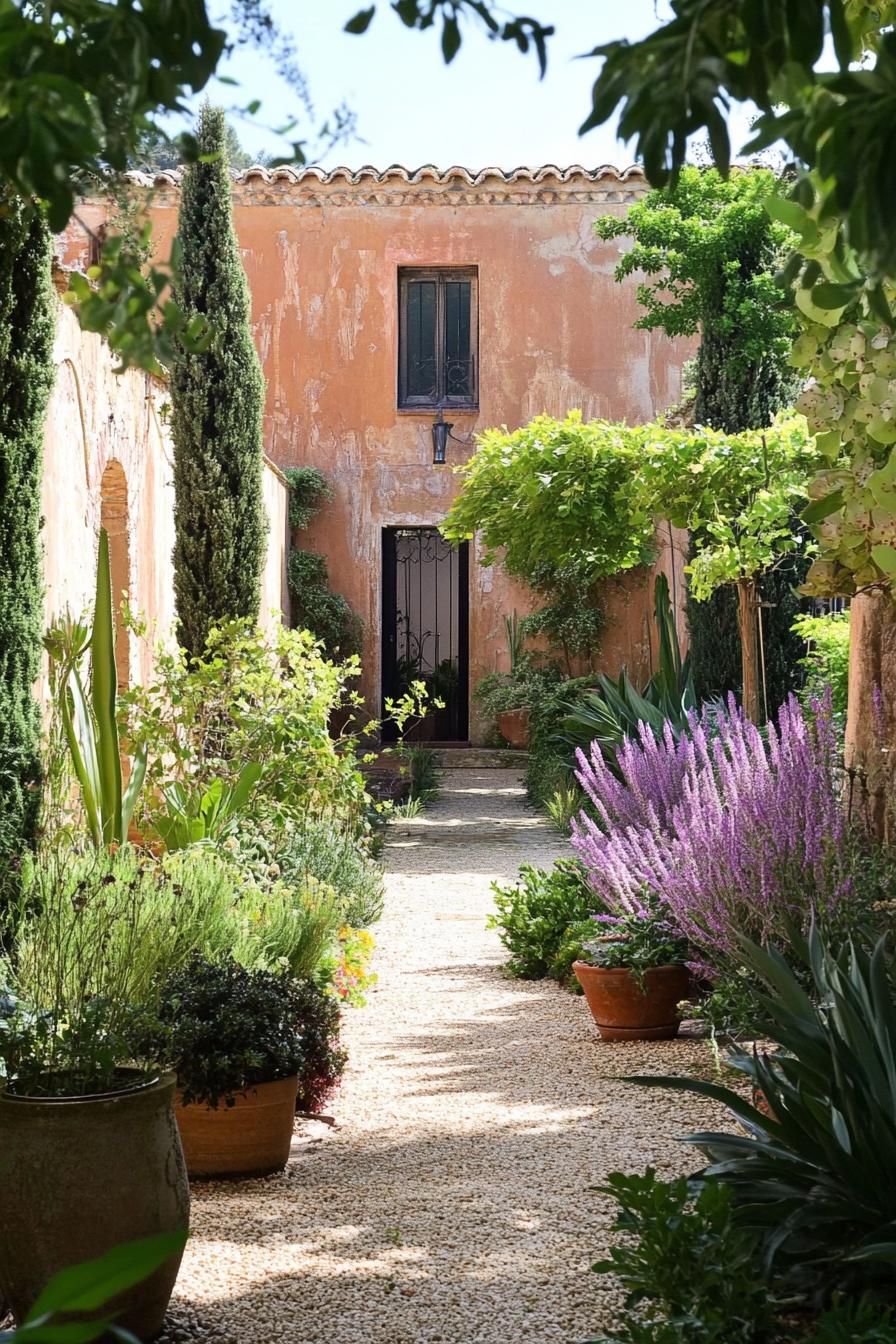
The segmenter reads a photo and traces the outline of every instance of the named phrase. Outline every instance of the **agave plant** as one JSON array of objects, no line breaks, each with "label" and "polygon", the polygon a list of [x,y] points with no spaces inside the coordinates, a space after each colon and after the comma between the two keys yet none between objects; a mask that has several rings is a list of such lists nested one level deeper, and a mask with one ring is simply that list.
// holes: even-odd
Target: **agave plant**
[{"label": "agave plant", "polygon": [[585,692],[580,700],[566,705],[567,714],[553,740],[574,758],[577,748],[587,752],[595,742],[614,773],[619,770],[615,749],[628,737],[637,735],[639,723],[647,723],[655,736],[660,736],[668,723],[676,736],[687,729],[689,712],[698,706],[690,666],[690,655],[682,659],[666,577],[661,574],[656,577],[654,589],[654,618],[658,634],[659,667],[642,692],[638,692],[624,668],[617,679],[599,675],[596,690]]},{"label": "agave plant", "polygon": [[[145,777],[147,757],[143,748],[133,757],[128,785],[124,787],[117,717],[117,671],[115,662],[111,578],[107,532],[100,530],[93,623],[91,628],[68,616],[56,622],[46,634],[45,645],[51,661],[51,684],[79,788],[90,835],[97,848],[123,842]],[[89,695],[82,678],[81,664],[88,653],[90,658]]]},{"label": "agave plant", "polygon": [[155,814],[152,819],[153,825],[170,852],[198,843],[218,842],[232,832],[240,815],[245,809],[262,774],[262,766],[255,761],[244,765],[233,785],[220,778],[214,778],[207,788],[190,788],[177,780],[160,789],[166,811]]},{"label": "agave plant", "polygon": [[763,1101],[768,1113],[728,1088],[696,1079],[648,1077],[630,1079],[643,1085],[691,1091],[723,1102],[739,1120],[744,1133],[697,1132],[684,1141],[699,1147],[711,1160],[696,1178],[718,1178],[730,1187],[741,1224],[759,1234],[768,1268],[823,1283],[827,1290],[842,1282],[852,1287],[881,1278],[896,1261],[896,1220],[892,1195],[896,1187],[896,1004],[885,938],[869,952],[852,944],[837,954],[829,950],[814,927],[806,940],[793,939],[798,955],[805,963],[811,994],[778,951],[743,940],[744,960],[766,986],[760,1001],[767,1023],[763,1032],[779,1049],[778,1053],[733,1054],[730,1062],[751,1080],[755,1097]]},{"label": "agave plant", "polygon": [[518,670],[524,650],[526,639],[524,623],[519,620],[517,612],[515,608],[510,616],[504,616],[504,622],[510,665],[510,676],[514,676]]}]

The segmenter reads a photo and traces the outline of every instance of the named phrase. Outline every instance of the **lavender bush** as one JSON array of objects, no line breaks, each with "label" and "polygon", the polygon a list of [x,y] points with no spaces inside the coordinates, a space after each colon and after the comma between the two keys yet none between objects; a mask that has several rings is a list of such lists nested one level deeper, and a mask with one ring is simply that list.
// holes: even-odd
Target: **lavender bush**
[{"label": "lavender bush", "polygon": [[781,709],[777,725],[768,725],[767,740],[730,699],[725,712],[691,717],[689,732],[675,741],[670,731],[657,741],[648,730],[625,742],[616,755],[624,780],[617,779],[594,748],[589,759],[580,751],[577,775],[593,806],[594,819],[583,812],[573,826],[572,840],[598,898],[615,913],[645,914],[645,892],[666,903],[679,929],[693,945],[700,965],[709,972],[738,958],[737,934],[786,941],[787,927],[794,920],[804,927],[813,912],[822,917],[832,913],[850,887],[849,858],[844,841],[845,820],[835,782],[836,747],[829,696],[805,715],[793,697]]}]

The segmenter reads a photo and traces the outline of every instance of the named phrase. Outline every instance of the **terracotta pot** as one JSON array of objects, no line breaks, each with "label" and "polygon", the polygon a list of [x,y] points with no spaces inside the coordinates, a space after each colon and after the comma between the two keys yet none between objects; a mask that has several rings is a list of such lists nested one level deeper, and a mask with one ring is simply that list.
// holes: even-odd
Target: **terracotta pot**
[{"label": "terracotta pot", "polygon": [[[0,1160],[4,1166],[0,1187],[0,1297],[7,1298],[17,1322],[22,1320],[51,1277],[63,1269],[97,1257],[115,1247],[146,1236],[187,1228],[189,1219],[189,1186],[173,1109],[176,1080],[173,1072],[144,1085],[88,1098],[32,1098],[0,1093]],[[161,1330],[182,1257],[177,1254],[144,1281],[115,1298],[103,1311],[143,1341],[153,1340]]]},{"label": "terracotta pot", "polygon": [[222,1175],[262,1175],[284,1169],[289,1157],[298,1086],[297,1075],[288,1078],[258,1084],[235,1098],[233,1106],[228,1106],[222,1101],[216,1109],[201,1103],[183,1104],[179,1098],[176,1111],[188,1173],[192,1177],[206,1177]]},{"label": "terracotta pot", "polygon": [[149,838],[132,822],[128,829],[127,839],[129,844],[144,851],[157,858],[166,852],[166,846],[160,837]]},{"label": "terracotta pot", "polygon": [[684,965],[670,965],[648,969],[643,974],[643,988],[636,977],[626,968],[602,968],[577,960],[571,968],[582,987],[594,1020],[603,1039],[611,1040],[669,1039],[677,1035],[681,1020],[677,1005],[689,995],[690,973]]},{"label": "terracotta pot", "polygon": [[527,749],[530,744],[530,713],[528,709],[516,709],[502,712],[497,715],[497,725],[499,733],[512,748]]}]

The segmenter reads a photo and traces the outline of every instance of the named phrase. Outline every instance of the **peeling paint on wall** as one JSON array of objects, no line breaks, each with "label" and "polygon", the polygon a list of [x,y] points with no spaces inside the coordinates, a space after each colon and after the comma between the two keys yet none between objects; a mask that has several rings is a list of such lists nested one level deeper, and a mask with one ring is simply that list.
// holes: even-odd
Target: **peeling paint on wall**
[{"label": "peeling paint on wall", "polygon": [[[432,467],[431,413],[409,414],[396,410],[399,266],[477,266],[479,277],[479,410],[471,415],[453,407],[454,434],[462,440],[491,425],[517,427],[541,411],[560,416],[577,407],[589,418],[648,420],[679,398],[681,367],[692,345],[632,329],[638,313],[634,282],[616,286],[612,275],[625,239],[612,246],[594,238],[592,224],[600,214],[621,215],[647,188],[640,170],[547,169],[481,173],[389,170],[248,170],[234,185],[235,221],[252,293],[256,338],[268,383],[265,447],[278,466],[316,465],[329,475],[335,494],[301,542],[325,554],[333,584],[365,619],[364,690],[374,711],[378,708],[380,671],[381,539],[384,526],[439,524],[459,486],[451,469]],[[499,567],[484,570],[473,557],[470,582],[471,684],[502,661],[503,615],[537,606],[534,596],[511,582]],[[650,584],[639,576],[607,585],[608,623],[601,662],[611,672],[626,664],[637,678],[651,668]],[[162,249],[174,233],[178,196],[176,179],[170,173],[156,178],[152,215]],[[453,466],[471,456],[474,444],[449,441],[449,462]],[[658,564],[669,569],[673,552],[664,543]]]},{"label": "peeling paint on wall", "polygon": [[[94,597],[96,555],[101,521],[112,522],[119,548],[116,572],[135,612],[150,621],[151,635],[147,641],[131,639],[119,666],[120,680],[145,681],[151,674],[156,640],[169,641],[174,621],[172,549],[174,542],[172,452],[164,408],[169,398],[167,384],[136,369],[115,375],[116,359],[100,336],[82,332],[71,309],[57,304],[54,356],[57,371],[45,425],[42,500],[46,623],[68,610],[77,617],[89,611]],[[265,624],[274,610],[287,612],[286,559],[288,540],[288,490],[280,472],[267,464],[262,485],[269,522],[268,550],[263,574],[261,612]],[[47,694],[45,674],[40,691]]]}]

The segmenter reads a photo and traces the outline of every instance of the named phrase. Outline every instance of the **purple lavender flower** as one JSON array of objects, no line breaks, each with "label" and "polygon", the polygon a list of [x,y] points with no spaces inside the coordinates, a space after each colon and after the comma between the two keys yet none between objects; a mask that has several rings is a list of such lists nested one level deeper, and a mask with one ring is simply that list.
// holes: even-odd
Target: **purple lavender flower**
[{"label": "purple lavender flower", "polygon": [[669,729],[657,740],[646,726],[616,749],[623,782],[614,776],[594,747],[588,757],[579,751],[577,776],[592,803],[596,820],[583,813],[573,824],[572,843],[585,866],[592,888],[611,913],[642,914],[651,895],[666,903],[675,923],[709,966],[737,955],[737,934],[747,934],[763,941],[781,934],[791,919],[805,926],[812,911],[829,911],[850,889],[843,849],[845,820],[835,783],[836,746],[829,691],[806,718],[794,697],[787,701],[765,738],[730,698],[725,712],[691,716],[688,733],[675,740]]}]

